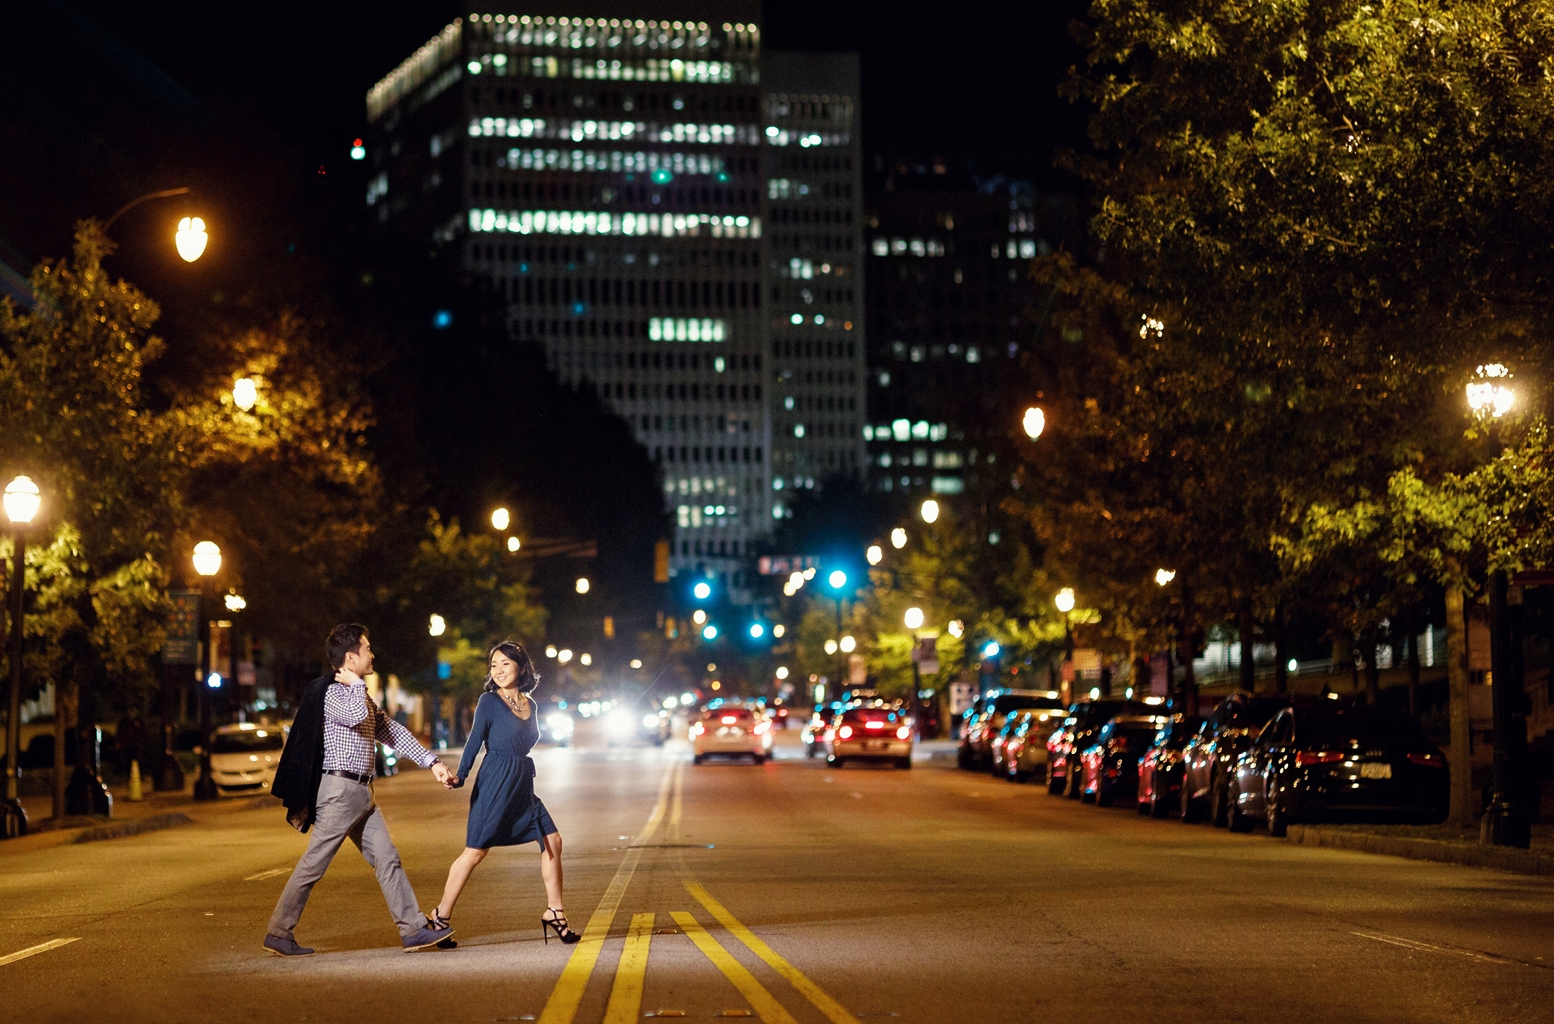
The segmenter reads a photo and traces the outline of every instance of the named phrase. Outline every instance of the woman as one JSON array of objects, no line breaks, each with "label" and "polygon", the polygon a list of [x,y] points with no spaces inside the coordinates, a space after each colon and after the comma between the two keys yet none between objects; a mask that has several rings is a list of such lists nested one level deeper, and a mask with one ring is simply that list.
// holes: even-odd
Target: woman
[{"label": "woman", "polygon": [[527,651],[516,641],[503,641],[490,650],[489,672],[458,770],[454,786],[463,785],[483,745],[488,751],[472,792],[465,851],[451,865],[442,900],[427,920],[439,928],[445,928],[459,896],[475,867],[483,861],[493,846],[515,846],[537,841],[541,847],[541,872],[548,899],[547,911],[540,918],[546,942],[552,930],[564,944],[576,943],[582,937],[570,929],[563,907],[562,840],[544,805],[533,791],[534,763],[528,755],[538,738],[537,707],[531,696],[539,681]]}]

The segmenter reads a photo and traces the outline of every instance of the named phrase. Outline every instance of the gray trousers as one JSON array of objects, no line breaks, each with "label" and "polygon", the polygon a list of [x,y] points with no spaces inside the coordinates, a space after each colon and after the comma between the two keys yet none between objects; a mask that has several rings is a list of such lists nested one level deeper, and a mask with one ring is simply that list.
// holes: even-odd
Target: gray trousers
[{"label": "gray trousers", "polygon": [[312,828],[309,845],[290,876],[267,927],[269,936],[291,939],[314,885],[321,879],[345,839],[350,838],[373,869],[402,938],[410,936],[425,925],[415,897],[370,786],[325,773],[319,784],[316,820]]}]

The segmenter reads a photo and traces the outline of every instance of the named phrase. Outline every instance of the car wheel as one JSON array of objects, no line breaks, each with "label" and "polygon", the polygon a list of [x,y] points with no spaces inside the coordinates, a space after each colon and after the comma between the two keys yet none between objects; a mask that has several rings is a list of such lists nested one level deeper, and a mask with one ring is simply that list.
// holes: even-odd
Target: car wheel
[{"label": "car wheel", "polygon": [[968,751],[964,745],[957,748],[957,766],[963,770],[969,770],[971,767]]},{"label": "car wheel", "polygon": [[1253,830],[1254,824],[1251,818],[1241,812],[1236,793],[1226,792],[1226,825],[1231,832],[1238,833],[1248,833]]},{"label": "car wheel", "polygon": [[1103,777],[1097,779],[1096,791],[1094,795],[1094,801],[1097,806],[1102,807],[1109,807],[1113,805],[1114,801],[1114,794],[1107,788]]},{"label": "car wheel", "polygon": [[1188,780],[1184,778],[1182,783],[1179,813],[1180,820],[1186,824],[1196,824],[1201,820],[1199,809],[1196,802],[1192,798]]},{"label": "car wheel", "polygon": [[1226,827],[1228,823],[1228,817],[1230,806],[1225,784],[1217,778],[1211,787],[1210,801],[1211,799],[1212,824],[1216,827]]},{"label": "car wheel", "polygon": [[912,765],[910,756],[897,758],[896,767],[903,770],[910,770]]},{"label": "car wheel", "polygon": [[1269,836],[1276,838],[1283,838],[1287,836],[1288,820],[1279,808],[1277,800],[1271,792],[1265,797],[1266,813],[1266,823]]},{"label": "car wheel", "polygon": [[1058,777],[1054,776],[1049,766],[1048,772],[1047,787],[1050,794],[1055,795],[1060,795],[1063,791],[1066,776],[1062,777]]},{"label": "car wheel", "polygon": [[1082,798],[1082,775],[1077,776],[1071,767],[1065,773],[1065,786],[1064,793],[1066,797],[1072,800],[1078,800]]},{"label": "car wheel", "polygon": [[1148,807],[1149,816],[1154,819],[1162,819],[1166,817],[1168,812],[1168,808],[1162,804],[1159,798],[1158,790],[1153,790]]}]

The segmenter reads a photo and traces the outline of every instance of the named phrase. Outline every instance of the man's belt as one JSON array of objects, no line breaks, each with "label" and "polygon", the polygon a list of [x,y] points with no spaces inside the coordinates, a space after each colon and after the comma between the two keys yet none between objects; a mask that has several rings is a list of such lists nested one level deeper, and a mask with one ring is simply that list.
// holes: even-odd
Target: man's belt
[{"label": "man's belt", "polygon": [[343,770],[329,769],[324,771],[324,774],[331,775],[347,779],[363,785],[370,785],[373,781],[373,775]]}]

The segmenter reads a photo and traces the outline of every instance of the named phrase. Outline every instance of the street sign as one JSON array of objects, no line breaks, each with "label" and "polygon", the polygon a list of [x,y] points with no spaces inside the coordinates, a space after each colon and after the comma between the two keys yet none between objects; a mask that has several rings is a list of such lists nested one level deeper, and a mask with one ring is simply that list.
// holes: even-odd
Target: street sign
[{"label": "street sign", "polygon": [[950,709],[952,716],[959,716],[972,706],[976,693],[976,684],[964,681],[957,681],[950,684]]},{"label": "street sign", "polygon": [[199,658],[198,626],[200,611],[200,592],[196,590],[176,590],[168,592],[173,607],[168,620],[167,632],[163,648],[163,662],[167,665],[197,665]]},{"label": "street sign", "polygon": [[919,674],[924,675],[936,675],[940,670],[936,649],[936,636],[918,637],[918,639],[911,652],[911,658],[918,666]]},{"label": "street sign", "polygon": [[853,653],[848,657],[849,685],[861,685],[867,682],[867,666],[863,654]]}]

